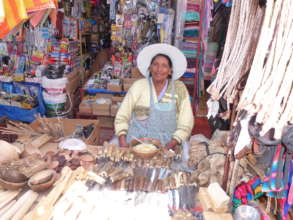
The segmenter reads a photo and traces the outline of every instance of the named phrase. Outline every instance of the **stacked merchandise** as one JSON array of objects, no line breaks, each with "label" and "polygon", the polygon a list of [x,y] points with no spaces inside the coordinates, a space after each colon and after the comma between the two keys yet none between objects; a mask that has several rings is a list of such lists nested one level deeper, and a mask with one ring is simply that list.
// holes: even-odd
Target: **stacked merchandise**
[{"label": "stacked merchandise", "polygon": [[25,38],[17,37],[14,35],[9,36],[4,40],[0,42],[0,84],[1,96],[0,100],[1,108],[0,116],[6,116],[14,120],[20,120],[30,122],[34,120],[34,115],[37,113],[44,114],[45,110],[44,109],[40,86],[39,84],[44,67],[42,64],[44,56],[45,56],[47,47],[45,46],[51,31],[50,28],[36,28],[26,32]]},{"label": "stacked merchandise", "polygon": [[[24,54],[20,54],[20,48],[23,48],[23,44],[16,42],[14,39],[10,41],[4,41],[0,42],[0,80],[3,82],[9,82],[13,81],[13,77],[16,70],[17,69],[17,72],[22,72],[22,77],[19,77],[23,79],[24,67],[23,65],[19,65],[20,69],[16,67],[18,66],[15,62],[19,61],[17,60],[25,60],[25,56],[22,55]],[[22,59],[18,59],[18,57],[22,57]],[[23,61],[22,62],[19,63],[23,63]]]},{"label": "stacked merchandise", "polygon": [[16,36],[11,36],[1,42],[0,43],[0,58],[8,65],[5,69],[3,65],[0,72],[0,77],[1,81],[11,82],[12,81],[22,81],[39,83],[41,80],[42,71],[45,68],[41,65],[44,64],[47,51],[47,47],[48,41],[51,37],[54,30],[50,25],[49,27],[33,28],[24,28],[24,38],[16,38]]},{"label": "stacked merchandise", "polygon": [[53,39],[49,42],[48,51],[48,58],[49,64],[58,64],[65,65],[65,69],[64,73],[67,74],[80,67],[79,46],[79,45],[78,41],[71,41],[66,38],[64,38],[59,41],[55,39]]},{"label": "stacked merchandise", "polygon": [[[91,62],[86,62],[83,56],[83,52],[90,53],[89,58],[95,56],[99,49],[109,43],[104,39],[103,33],[107,22],[98,22],[107,19],[104,12],[109,10],[105,6],[107,1],[79,1],[81,0],[69,1],[66,0],[58,3],[59,10],[47,10],[47,7],[51,9],[54,5],[42,5],[42,8],[38,8],[37,10],[45,8],[44,13],[38,13],[38,19],[35,17],[27,17],[28,20],[15,29],[16,31],[5,36],[5,40],[0,40],[0,82],[16,82],[35,83],[38,88],[41,89],[40,83],[44,89],[44,92],[38,92],[39,98],[44,99],[48,112],[48,116],[56,116],[63,112],[66,99],[65,91],[72,97],[76,97],[76,92],[80,82],[80,67],[90,66]],[[83,38],[82,34],[91,35],[89,43]],[[51,106],[55,106],[55,104],[61,104],[57,110],[51,111]],[[39,1],[34,1],[34,7],[38,6]],[[36,23],[36,19],[41,21]],[[80,32],[80,28],[85,32]],[[57,97],[62,95],[62,99]],[[31,108],[36,106],[32,104]],[[30,12],[27,7],[27,12]],[[24,91],[20,88],[19,91]]]},{"label": "stacked merchandise", "polygon": [[[160,42],[165,43],[171,43],[172,32],[174,17],[174,11],[170,7],[171,0],[163,0],[159,1],[155,0],[143,1],[120,1],[112,0],[110,3],[110,19],[112,23],[111,29],[112,33],[111,38],[112,42],[111,53],[111,62],[106,63],[100,70],[95,71],[83,88],[82,92],[89,95],[85,96],[82,95],[83,99],[79,107],[79,116],[92,114],[96,116],[115,116],[121,97],[127,91],[134,81],[141,77],[135,65],[135,59],[139,51],[147,45]],[[113,101],[112,95],[118,95],[118,99],[116,96]],[[102,107],[106,109],[102,111]]]},{"label": "stacked merchandise", "polygon": [[7,40],[0,42],[0,56],[3,64],[0,69],[0,80],[8,82],[15,81],[22,81],[40,83],[42,75],[44,75],[45,66],[48,64],[64,64],[66,68],[65,70],[65,74],[69,73],[80,66],[79,47],[79,42],[74,40],[73,35],[68,33],[73,31],[64,30],[63,34],[71,38],[62,38],[59,42],[53,34],[55,30],[52,26],[48,27],[34,28],[25,28],[25,38],[21,41],[16,40],[15,36],[12,36]]},{"label": "stacked merchandise", "polygon": [[[92,72],[96,68],[93,60],[96,59],[97,54],[110,48],[111,42],[110,38],[111,36],[110,29],[111,26],[109,16],[109,6],[106,0],[99,1],[92,1],[88,2],[83,0],[80,4],[81,9],[81,13],[79,23],[79,27],[80,33],[79,38],[81,50],[82,65],[85,70],[85,72],[83,80],[87,79]],[[73,1],[75,2],[73,9],[79,4],[76,3],[77,1]],[[71,15],[76,17],[74,14]],[[93,66],[90,64],[94,64]]]},{"label": "stacked merchandise", "polygon": [[[214,4],[212,0],[207,0],[209,1],[205,1],[205,3],[202,7],[201,14],[206,16],[202,16],[201,21],[201,34],[200,32],[201,38],[201,54],[199,64],[199,78],[202,83],[204,79],[205,80],[210,80],[211,76],[212,71],[214,75],[215,69],[215,65],[217,64],[217,60],[216,58],[218,51],[218,43],[211,40],[209,35],[211,27],[211,23],[213,19],[212,14],[213,9],[214,11]],[[203,89],[205,88],[200,88]]]},{"label": "stacked merchandise", "polygon": [[[187,59],[188,65],[186,73],[182,76],[185,83],[193,86],[193,98],[195,103],[197,103],[197,98],[201,92],[204,88],[204,72],[209,72],[213,65],[215,60],[217,45],[208,45],[208,34],[212,18],[213,0],[186,0],[182,1],[177,1],[177,16],[175,44],[185,55]],[[205,54],[209,49],[209,53],[206,57]],[[193,79],[192,82],[188,80]],[[183,11],[185,13],[180,13]]]},{"label": "stacked merchandise", "polygon": [[38,113],[44,114],[45,110],[42,102],[40,85],[28,83],[12,82],[14,83],[6,82],[0,82],[0,117],[5,116],[9,117],[12,120],[21,120],[26,122],[30,122],[34,120],[34,115]]},{"label": "stacked merchandise", "polygon": [[[106,116],[115,115],[117,111],[119,105],[122,100],[114,101],[112,99],[115,95],[119,95],[123,94],[122,89],[122,81],[119,79],[111,79],[111,75],[113,75],[113,67],[109,61],[104,66],[99,72],[94,73],[83,87],[83,91],[88,95],[83,96],[81,102],[79,106],[79,113],[83,115],[93,115]],[[111,115],[111,108],[113,113]],[[113,108],[112,105],[116,105]]]},{"label": "stacked merchandise", "polygon": [[[80,78],[79,74],[79,70],[81,63],[79,53],[80,51],[79,46],[79,42],[71,39],[65,38],[58,40],[52,37],[48,44],[48,65],[45,72],[44,76],[42,78],[42,87],[44,88],[43,95],[45,103],[46,109],[46,115],[50,117],[60,116],[60,115],[64,116],[71,112],[73,103],[74,93],[79,85]],[[62,33],[75,33],[69,30],[68,30]],[[68,111],[65,111],[65,107],[69,109]],[[72,37],[76,34],[70,35],[67,35]],[[69,97],[69,100],[66,98]]]},{"label": "stacked merchandise", "polygon": [[[96,44],[96,51],[100,50],[104,48],[110,48],[111,46],[111,34],[110,29],[111,31],[111,25],[109,17],[109,6],[105,0],[101,1],[101,0],[97,2],[97,6],[95,8],[95,20],[91,19],[91,27],[89,31],[91,34],[92,32],[91,39],[91,48],[93,51],[93,49]],[[95,35],[92,34],[94,33]]]},{"label": "stacked merchandise", "polygon": [[78,28],[78,20],[75,18],[65,16],[63,20],[62,31],[64,33],[62,33],[65,38],[69,38],[76,41],[79,38],[78,33],[79,35]]},{"label": "stacked merchandise", "polygon": [[200,20],[201,0],[189,0],[185,1],[177,1],[177,12],[182,11],[182,10],[186,13],[178,13],[177,20],[178,21],[176,29],[176,39],[175,44],[185,55],[187,59],[188,64],[188,68],[185,77],[193,77],[196,72],[196,59],[199,56],[198,51],[200,51],[200,32],[199,34],[200,28]]},{"label": "stacked merchandise", "polygon": [[[61,40],[57,40],[54,35],[55,30],[52,26],[35,28],[30,27],[24,28],[25,36],[22,41],[17,41],[13,36],[7,40],[1,43],[1,61],[3,64],[1,70],[1,80],[6,82],[21,81],[37,83],[37,86],[40,87],[38,83],[42,83],[42,87],[46,90],[42,93],[35,93],[35,94],[39,95],[42,101],[42,94],[46,105],[48,116],[55,116],[64,110],[64,105],[66,101],[66,96],[63,92],[67,83],[67,79],[64,77],[79,68],[80,64],[79,49],[79,42],[68,38],[62,38]],[[63,33],[70,37],[75,36],[74,31],[63,29]],[[58,111],[56,109],[52,110],[50,106],[55,106],[55,104],[59,104]],[[56,93],[60,88],[62,90],[62,94]],[[25,108],[21,104],[19,107]],[[61,82],[59,82],[62,77]]]},{"label": "stacked merchandise", "polygon": [[170,6],[170,1],[153,1],[155,0],[147,1],[120,1],[118,5],[116,0],[112,0],[110,3],[110,18],[114,23],[111,28],[112,32],[111,41],[112,39],[112,50],[113,54],[112,59],[112,63],[114,67],[114,75],[119,78],[130,77],[131,69],[134,65],[135,58],[140,50],[147,45],[159,42],[170,43],[174,17],[174,11],[169,8],[164,8],[160,6]]}]

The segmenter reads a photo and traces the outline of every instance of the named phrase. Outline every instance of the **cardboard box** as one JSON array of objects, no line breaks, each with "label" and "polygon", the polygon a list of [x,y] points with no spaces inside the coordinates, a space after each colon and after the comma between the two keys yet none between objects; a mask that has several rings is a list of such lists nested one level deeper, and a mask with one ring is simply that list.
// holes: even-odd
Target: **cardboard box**
[{"label": "cardboard box", "polygon": [[111,94],[100,93],[96,93],[95,98],[95,99],[102,98],[107,98],[112,99],[113,95]]},{"label": "cardboard box", "polygon": [[115,104],[112,104],[110,110],[110,115],[114,117],[114,115],[115,117],[119,108],[119,105]]},{"label": "cardboard box", "polygon": [[113,103],[122,102],[124,98],[124,96],[112,96],[112,101]]},{"label": "cardboard box", "polygon": [[83,114],[92,114],[93,112],[92,103],[86,101],[82,101],[79,106],[79,112]]},{"label": "cardboard box", "polygon": [[[61,121],[63,125],[64,132],[64,136],[67,136],[72,135],[75,130],[77,125],[87,126],[91,124],[92,123],[94,124],[94,128],[89,137],[83,140],[86,144],[93,145],[97,145],[99,141],[100,129],[100,124],[99,120],[78,119],[57,118],[48,118],[46,119],[50,122],[57,123],[61,120]],[[40,123],[39,122],[35,120],[30,125],[32,128],[36,130],[40,125]]]},{"label": "cardboard box", "polygon": [[114,120],[115,118],[111,116],[98,116],[97,119],[99,120],[101,127],[106,128],[108,128],[113,129],[114,127]]},{"label": "cardboard box", "polygon": [[108,83],[107,86],[107,90],[117,92],[121,92],[122,90],[122,85],[117,85]]},{"label": "cardboard box", "polygon": [[92,110],[94,115],[107,116],[111,115],[110,114],[110,109],[111,103],[100,104],[94,103],[92,106]]}]

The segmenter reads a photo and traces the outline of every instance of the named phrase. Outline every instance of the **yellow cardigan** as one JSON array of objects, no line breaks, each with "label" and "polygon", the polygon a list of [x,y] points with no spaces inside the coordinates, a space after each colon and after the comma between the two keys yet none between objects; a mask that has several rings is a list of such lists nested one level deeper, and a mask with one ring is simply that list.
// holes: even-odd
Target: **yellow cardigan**
[{"label": "yellow cardigan", "polygon": [[[138,80],[131,86],[122,103],[119,109],[115,118],[115,134],[118,136],[125,134],[126,136],[131,116],[133,112],[137,119],[144,119],[148,117],[149,113],[150,101],[150,97],[149,84],[148,80],[144,78]],[[176,114],[177,118],[177,128],[172,137],[180,143],[187,140],[191,133],[194,123],[194,118],[191,105],[189,95],[186,86],[180,81],[175,81]],[[171,102],[171,83],[169,83],[167,90],[165,94],[160,101],[166,103]],[[158,101],[154,86],[152,83],[153,90],[154,102],[157,103]]]}]

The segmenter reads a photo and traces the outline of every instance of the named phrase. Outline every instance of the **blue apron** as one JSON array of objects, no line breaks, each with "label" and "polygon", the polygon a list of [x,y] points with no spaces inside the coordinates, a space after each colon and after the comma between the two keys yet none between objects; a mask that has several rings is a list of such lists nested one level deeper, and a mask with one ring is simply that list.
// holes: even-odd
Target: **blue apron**
[{"label": "blue apron", "polygon": [[137,120],[134,113],[132,113],[131,119],[127,135],[127,142],[129,143],[133,138],[133,136],[137,138],[148,137],[153,138],[159,140],[162,144],[164,146],[171,140],[174,133],[177,127],[176,116],[176,103],[174,93],[174,80],[171,81],[171,103],[154,103],[153,92],[152,85],[149,77],[150,97],[150,108],[149,117],[144,120]]}]

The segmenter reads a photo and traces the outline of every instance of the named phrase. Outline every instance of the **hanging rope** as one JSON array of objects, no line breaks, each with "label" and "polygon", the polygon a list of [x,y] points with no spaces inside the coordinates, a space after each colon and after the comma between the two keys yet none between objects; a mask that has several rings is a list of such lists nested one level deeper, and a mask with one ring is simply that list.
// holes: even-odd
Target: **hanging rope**
[{"label": "hanging rope", "polygon": [[257,1],[251,0],[235,0],[233,4],[231,12],[229,25],[223,55],[216,78],[207,90],[211,94],[213,99],[218,100],[222,97],[226,99],[228,103],[232,103],[238,93],[237,88],[237,83],[250,68],[256,48],[257,43],[264,14],[264,10],[260,8]]},{"label": "hanging rope", "polygon": [[260,135],[264,135],[270,128],[275,128],[275,138],[280,139],[282,132],[282,128],[290,122],[293,123],[293,48],[293,7],[292,0],[267,1],[265,16],[259,40],[249,76],[244,90],[237,108],[239,110],[244,109],[251,113],[257,113],[256,122],[263,124]]}]

